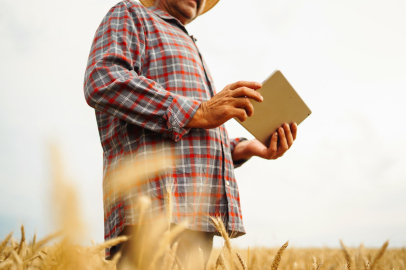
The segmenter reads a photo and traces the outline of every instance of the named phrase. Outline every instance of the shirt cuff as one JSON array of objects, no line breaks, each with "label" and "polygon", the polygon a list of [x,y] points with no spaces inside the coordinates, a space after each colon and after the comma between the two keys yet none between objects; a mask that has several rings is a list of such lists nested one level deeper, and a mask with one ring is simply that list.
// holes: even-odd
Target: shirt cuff
[{"label": "shirt cuff", "polygon": [[[247,139],[243,137],[238,138],[232,139],[230,141],[230,146],[231,154],[233,153],[235,148],[237,144],[243,141],[246,141]],[[234,169],[235,168],[237,168],[241,166],[250,159],[241,159],[239,160],[233,160]]]},{"label": "shirt cuff", "polygon": [[170,104],[166,111],[165,115],[162,117],[165,119],[167,127],[166,137],[170,137],[175,141],[179,141],[183,136],[189,132],[191,128],[185,127],[193,117],[200,105],[201,101],[192,100],[186,97],[179,95],[171,95],[169,99]]}]

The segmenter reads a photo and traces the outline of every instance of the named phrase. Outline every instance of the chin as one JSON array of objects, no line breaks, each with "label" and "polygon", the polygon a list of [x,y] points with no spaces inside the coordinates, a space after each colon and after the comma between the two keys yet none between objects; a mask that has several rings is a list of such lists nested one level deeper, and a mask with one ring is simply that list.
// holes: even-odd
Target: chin
[{"label": "chin", "polygon": [[187,18],[190,19],[194,19],[196,17],[197,11],[193,9],[188,8],[188,9],[183,10],[182,14]]}]

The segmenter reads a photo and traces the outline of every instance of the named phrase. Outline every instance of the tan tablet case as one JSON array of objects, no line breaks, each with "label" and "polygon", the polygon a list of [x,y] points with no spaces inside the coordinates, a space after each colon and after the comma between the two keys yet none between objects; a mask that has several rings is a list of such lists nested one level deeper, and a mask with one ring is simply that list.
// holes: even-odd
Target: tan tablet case
[{"label": "tan tablet case", "polygon": [[267,147],[269,146],[271,135],[284,123],[289,123],[296,122],[298,125],[311,114],[311,111],[279,70],[277,70],[267,78],[263,83],[261,88],[257,90],[263,96],[264,100],[260,103],[250,99],[251,102],[254,108],[254,115],[241,122],[236,118],[239,123],[250,132],[253,136]]}]

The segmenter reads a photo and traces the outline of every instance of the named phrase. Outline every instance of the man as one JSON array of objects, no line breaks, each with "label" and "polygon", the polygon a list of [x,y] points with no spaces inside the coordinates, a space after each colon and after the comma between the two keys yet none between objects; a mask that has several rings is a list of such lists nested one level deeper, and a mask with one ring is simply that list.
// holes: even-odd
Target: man
[{"label": "man", "polygon": [[[241,81],[227,85],[221,92],[217,93],[207,66],[195,43],[195,39],[187,33],[185,26],[215,5],[218,0],[142,0],[143,5],[129,0],[125,0],[111,8],[97,30],[92,46],[85,75],[84,90],[87,103],[96,110],[96,115],[103,151],[104,179],[103,183],[105,226],[105,238],[110,239],[122,233],[124,228],[137,223],[132,213],[132,198],[147,194],[152,200],[152,215],[165,211],[164,192],[169,184],[173,185],[174,198],[171,222],[177,225],[187,218],[189,222],[186,233],[203,240],[193,241],[204,250],[206,261],[211,252],[213,236],[216,230],[206,216],[222,216],[228,231],[235,237],[245,234],[242,218],[238,189],[233,170],[252,157],[257,156],[267,159],[277,159],[289,149],[296,137],[297,126],[294,122],[290,127],[287,123],[273,134],[269,149],[256,140],[249,141],[244,138],[229,139],[224,123],[235,116],[242,121],[254,113],[249,99],[261,102],[263,97],[255,90],[261,88],[261,83]],[[131,189],[124,195],[116,191],[114,177],[105,177],[116,168],[126,155],[131,155],[134,161],[141,161],[146,155],[155,151],[158,144],[170,145],[178,162],[174,171],[151,179],[144,184]],[[111,255],[107,249],[106,257]]]}]

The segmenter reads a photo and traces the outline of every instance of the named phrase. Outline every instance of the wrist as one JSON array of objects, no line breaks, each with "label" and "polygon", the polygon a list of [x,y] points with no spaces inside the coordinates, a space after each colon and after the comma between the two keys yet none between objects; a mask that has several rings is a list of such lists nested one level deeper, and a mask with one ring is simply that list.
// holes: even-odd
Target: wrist
[{"label": "wrist", "polygon": [[246,140],[241,142],[236,145],[232,154],[232,158],[234,161],[241,160],[246,160],[250,159],[253,155],[250,150],[249,145],[250,141]]},{"label": "wrist", "polygon": [[196,111],[194,115],[193,115],[191,120],[185,125],[185,127],[194,128],[202,128],[203,126],[203,122],[204,118],[203,117],[202,102],[199,107]]}]

